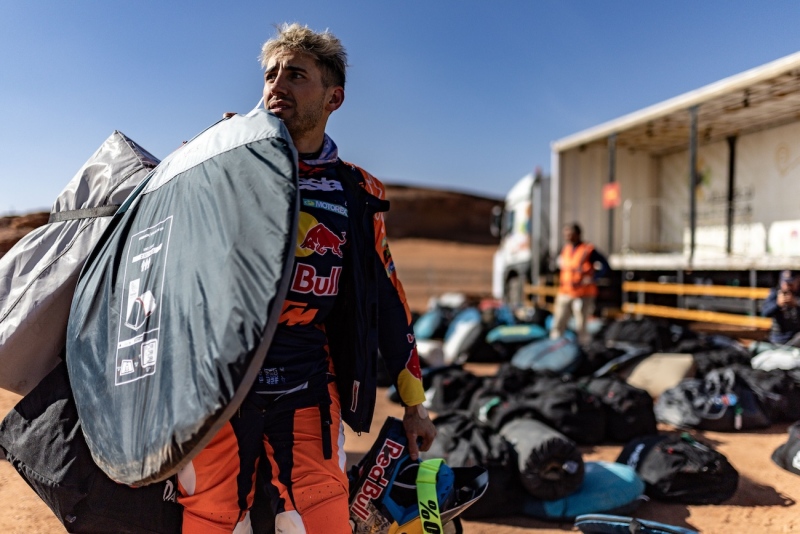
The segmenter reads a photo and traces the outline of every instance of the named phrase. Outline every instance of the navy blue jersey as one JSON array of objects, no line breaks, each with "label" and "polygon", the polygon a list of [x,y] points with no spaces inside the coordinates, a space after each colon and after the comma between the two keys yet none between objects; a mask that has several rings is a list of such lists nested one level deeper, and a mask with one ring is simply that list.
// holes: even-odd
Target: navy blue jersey
[{"label": "navy blue jersey", "polygon": [[294,263],[289,291],[285,300],[278,326],[262,370],[257,377],[256,391],[278,393],[301,387],[310,379],[329,372],[327,340],[323,324],[338,296],[344,256],[349,248],[347,239],[348,217],[347,200],[333,164],[311,165],[301,162],[299,179],[300,213]]}]

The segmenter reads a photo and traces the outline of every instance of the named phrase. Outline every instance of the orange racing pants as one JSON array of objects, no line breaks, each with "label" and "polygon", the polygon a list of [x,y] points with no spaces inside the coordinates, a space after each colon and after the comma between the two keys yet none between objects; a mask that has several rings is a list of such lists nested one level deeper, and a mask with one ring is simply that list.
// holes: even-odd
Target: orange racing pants
[{"label": "orange racing pants", "polygon": [[340,413],[339,398],[335,383],[330,382],[322,393],[305,390],[284,395],[276,400],[266,400],[263,396],[251,391],[240,409],[201,452],[178,473],[179,502],[184,506],[183,534],[240,533],[251,532],[249,511],[253,504],[259,457],[267,459],[262,471],[275,518],[276,532],[317,534],[322,533],[350,533],[348,510],[348,482],[345,470],[344,436]]}]

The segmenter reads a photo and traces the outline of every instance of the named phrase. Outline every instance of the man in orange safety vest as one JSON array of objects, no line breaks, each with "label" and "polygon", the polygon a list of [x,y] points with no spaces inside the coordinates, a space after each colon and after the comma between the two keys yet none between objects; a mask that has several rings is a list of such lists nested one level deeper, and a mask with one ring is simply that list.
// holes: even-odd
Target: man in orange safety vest
[{"label": "man in orange safety vest", "polygon": [[591,243],[581,241],[581,227],[576,223],[568,223],[562,228],[565,242],[558,259],[560,271],[559,288],[555,303],[553,324],[549,334],[553,340],[564,335],[570,317],[574,317],[578,340],[582,343],[588,341],[586,326],[587,320],[594,313],[597,291],[596,278],[610,268],[604,256],[597,251]]}]

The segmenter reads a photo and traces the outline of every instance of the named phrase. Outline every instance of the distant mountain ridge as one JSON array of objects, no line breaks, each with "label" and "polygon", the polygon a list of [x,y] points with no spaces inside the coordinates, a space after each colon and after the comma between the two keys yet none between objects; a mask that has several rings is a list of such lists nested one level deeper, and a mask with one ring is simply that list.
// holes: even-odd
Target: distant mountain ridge
[{"label": "distant mountain ridge", "polygon": [[497,244],[499,239],[491,235],[490,228],[492,208],[498,204],[502,204],[502,200],[473,194],[416,186],[386,184],[386,198],[391,202],[391,209],[386,216],[389,239],[408,238],[419,238],[475,244]]}]

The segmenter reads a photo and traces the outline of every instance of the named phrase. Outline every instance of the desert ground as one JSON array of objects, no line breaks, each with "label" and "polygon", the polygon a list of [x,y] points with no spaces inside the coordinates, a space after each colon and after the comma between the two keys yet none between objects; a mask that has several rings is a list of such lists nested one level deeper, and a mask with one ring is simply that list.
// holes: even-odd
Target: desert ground
[{"label": "desert ground", "polygon": [[[647,502],[640,507],[635,516],[690,528],[709,534],[745,533],[750,534],[800,532],[800,477],[780,469],[770,461],[770,453],[786,439],[786,424],[756,432],[733,434],[701,431],[698,436],[710,442],[723,453],[740,473],[739,487],[734,497],[723,505],[707,506],[692,506]],[[476,295],[488,295],[490,291],[491,256],[495,246],[457,243],[420,239],[399,239],[391,242],[392,252],[412,309],[424,311],[429,298],[447,291],[462,291]],[[0,464],[0,531],[10,533],[57,533],[65,531],[55,517],[5,461]],[[522,517],[509,517],[483,522],[467,522],[464,530],[469,534],[487,534],[556,533],[576,530],[570,523],[553,524]],[[363,434],[359,436],[351,433],[347,435],[346,448],[350,462],[356,461],[371,445],[375,435]],[[373,427],[379,429],[386,416],[401,416],[401,407],[388,401],[385,390],[380,390]],[[621,449],[617,444],[581,448],[586,460],[614,460]],[[19,396],[0,390],[0,411],[3,415],[13,408]],[[482,373],[491,372],[491,368],[479,368]]]}]

